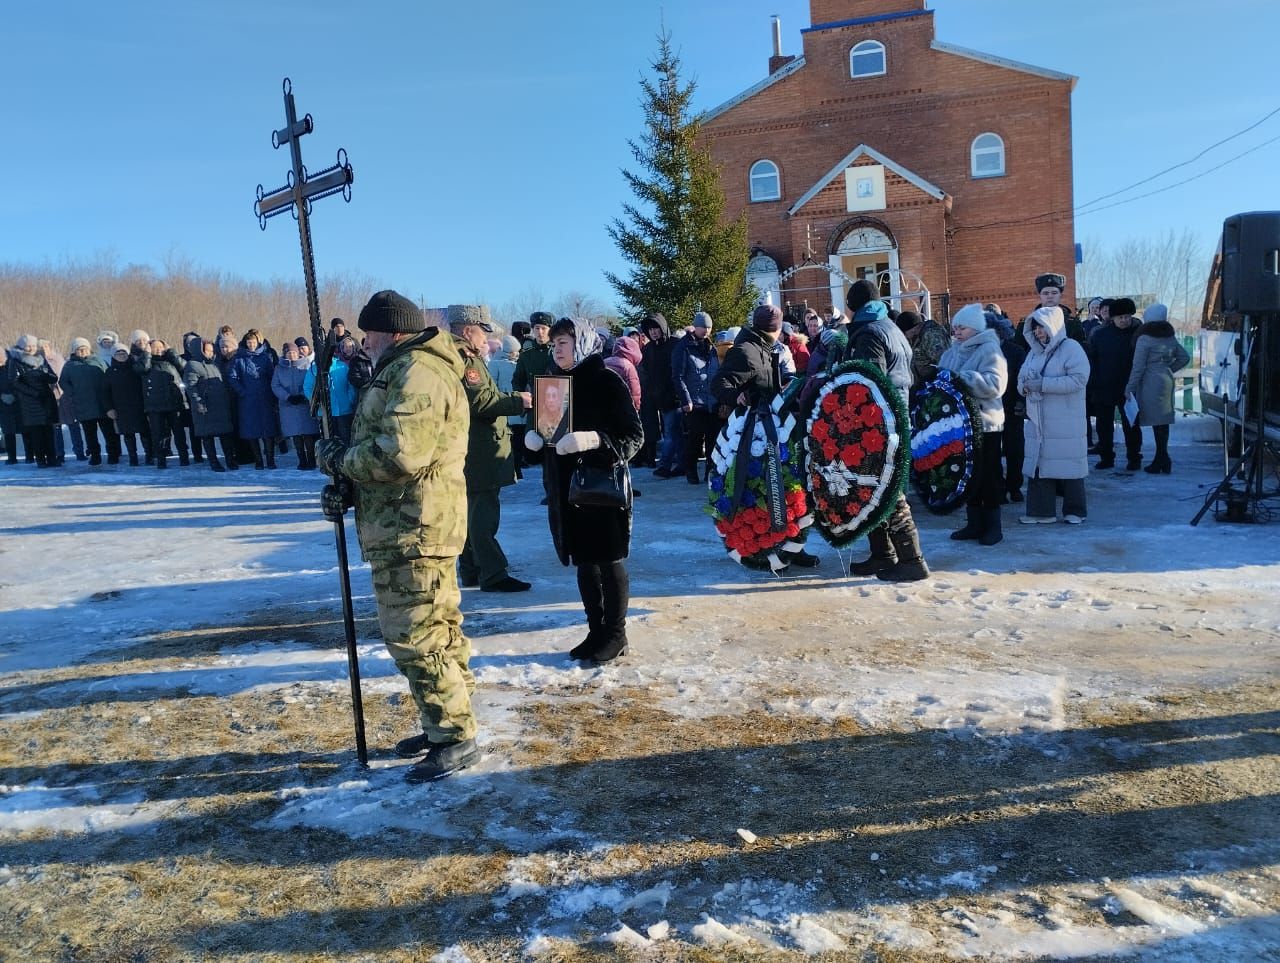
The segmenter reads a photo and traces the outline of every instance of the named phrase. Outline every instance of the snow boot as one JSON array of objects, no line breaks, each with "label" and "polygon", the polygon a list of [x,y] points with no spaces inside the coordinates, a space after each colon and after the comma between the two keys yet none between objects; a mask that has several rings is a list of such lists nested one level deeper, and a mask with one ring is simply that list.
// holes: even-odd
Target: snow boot
[{"label": "snow boot", "polygon": [[983,512],[977,505],[966,504],[966,525],[950,533],[950,538],[954,540],[970,540],[979,539],[983,533],[985,525],[983,517]]},{"label": "snow boot", "polygon": [[1129,472],[1136,472],[1142,468],[1141,453],[1130,453],[1127,457],[1125,470]]},{"label": "snow boot", "polygon": [[226,470],[217,457],[216,454],[211,451],[208,457],[209,467],[214,472],[221,473],[226,471]]},{"label": "snow boot", "polygon": [[849,565],[849,574],[859,576],[871,576],[896,564],[898,559],[888,532],[884,525],[869,531],[868,540],[871,553],[867,559]]},{"label": "snow boot", "polygon": [[1094,465],[1094,470],[1100,471],[1113,469],[1115,465],[1115,457],[1113,453],[1103,453],[1098,462]]},{"label": "snow boot", "polygon": [[978,539],[980,545],[987,546],[992,546],[999,543],[1003,537],[1002,528],[1001,509],[984,509],[981,513],[983,524],[983,530]]},{"label": "snow boot", "polygon": [[898,558],[894,565],[876,572],[876,577],[881,580],[896,582],[924,580],[930,574],[921,551],[918,533],[913,525],[908,531],[890,532],[890,537]]}]

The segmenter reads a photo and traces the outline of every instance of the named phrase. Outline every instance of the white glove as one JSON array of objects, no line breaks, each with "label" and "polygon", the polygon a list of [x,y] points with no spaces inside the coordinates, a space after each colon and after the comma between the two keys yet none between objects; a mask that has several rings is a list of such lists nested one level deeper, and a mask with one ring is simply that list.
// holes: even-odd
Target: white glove
[{"label": "white glove", "polygon": [[531,452],[536,452],[541,450],[545,443],[543,437],[535,431],[529,429],[524,436],[524,441],[526,449]]},{"label": "white glove", "polygon": [[584,452],[599,448],[601,443],[599,434],[594,431],[575,431],[567,434],[557,442],[555,450],[558,455],[566,455]]}]

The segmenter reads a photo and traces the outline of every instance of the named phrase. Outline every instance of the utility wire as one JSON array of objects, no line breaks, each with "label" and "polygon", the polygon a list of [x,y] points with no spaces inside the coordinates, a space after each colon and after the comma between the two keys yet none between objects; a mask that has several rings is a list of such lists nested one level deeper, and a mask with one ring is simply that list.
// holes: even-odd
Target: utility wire
[{"label": "utility wire", "polygon": [[[1149,192],[1085,211],[1076,210],[1075,216],[1080,217],[1127,204],[1159,194],[1199,179],[1224,167],[1252,153],[1280,140],[1280,135],[1260,143],[1214,166],[1182,180]],[[1054,220],[1071,213],[1071,208],[1061,210],[1049,211],[1023,218],[995,221],[976,224],[957,224],[952,231],[967,230],[994,227],[1016,226]],[[1115,196],[1120,191],[1107,196]]]},{"label": "utility wire", "polygon": [[1158,189],[1133,197],[1087,211],[1080,212],[1076,216],[1084,216],[1104,210],[1156,195],[1191,182],[1216,171],[1262,148],[1280,140],[1279,134],[1215,166],[1190,177]]},{"label": "utility wire", "polygon": [[1101,196],[1083,204],[1077,205],[1076,209],[1079,213],[1085,208],[1090,207],[1098,202],[1127,192],[1171,172],[1190,165],[1218,147],[1255,129],[1280,112],[1279,106],[1251,125],[1207,147],[1190,159],[1174,165],[1124,188]]}]

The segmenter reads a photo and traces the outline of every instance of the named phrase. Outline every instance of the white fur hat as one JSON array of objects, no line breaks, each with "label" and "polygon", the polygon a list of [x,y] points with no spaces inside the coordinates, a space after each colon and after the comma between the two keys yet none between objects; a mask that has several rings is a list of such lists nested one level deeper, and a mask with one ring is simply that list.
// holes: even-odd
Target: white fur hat
[{"label": "white fur hat", "polygon": [[151,339],[149,335],[145,330],[139,329],[135,329],[130,335],[129,343],[132,345],[136,344],[140,341],[149,343]]},{"label": "white fur hat", "polygon": [[987,330],[987,323],[983,306],[978,303],[965,305],[951,319],[951,327],[966,327],[978,332]]}]

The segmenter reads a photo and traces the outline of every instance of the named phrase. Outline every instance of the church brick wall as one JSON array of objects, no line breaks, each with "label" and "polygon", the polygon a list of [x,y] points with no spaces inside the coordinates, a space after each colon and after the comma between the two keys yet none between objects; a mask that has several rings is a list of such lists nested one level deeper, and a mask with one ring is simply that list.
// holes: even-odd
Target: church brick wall
[{"label": "church brick wall", "polygon": [[[816,253],[825,257],[831,231],[854,215],[844,210],[844,181],[839,177],[792,218],[786,211],[858,144],[866,145],[951,195],[951,210],[886,169],[887,210],[867,213],[887,224],[898,238],[901,267],[920,274],[934,293],[950,289],[953,310],[970,301],[998,301],[1015,318],[1035,306],[1034,275],[1051,269],[1072,277],[1074,256],[1070,81],[1042,76],[930,48],[934,37],[933,14],[922,11],[910,16],[803,33],[805,64],[772,85],[708,121],[703,135],[720,170],[730,218],[747,211],[750,239],[786,267],[804,257],[806,224],[811,222]],[[910,0],[811,0],[814,24],[919,9]],[[1001,135],[1006,147],[1006,176],[978,180],[970,176],[970,146],[975,136],[988,131]],[[887,75],[853,80],[848,73],[848,49],[865,38],[879,40],[887,47]],[[778,164],[782,180],[782,201],[749,203],[748,169],[762,157]],[[1071,280],[1063,301],[1075,297]]]}]

